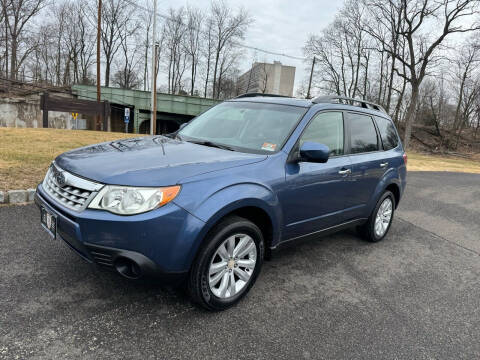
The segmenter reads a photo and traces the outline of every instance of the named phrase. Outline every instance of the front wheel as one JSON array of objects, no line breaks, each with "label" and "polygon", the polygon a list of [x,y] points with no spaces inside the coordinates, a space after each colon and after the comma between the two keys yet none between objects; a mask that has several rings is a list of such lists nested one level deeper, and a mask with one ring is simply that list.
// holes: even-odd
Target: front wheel
[{"label": "front wheel", "polygon": [[358,228],[360,234],[366,241],[376,242],[381,241],[385,237],[389,230],[393,219],[395,208],[395,198],[392,192],[388,191],[385,191],[378,201],[372,213],[366,223]]},{"label": "front wheel", "polygon": [[264,242],[262,233],[256,225],[246,219],[236,216],[230,216],[215,226],[208,236],[203,247],[199,251],[190,273],[188,284],[188,290],[194,301],[206,309],[214,311],[223,310],[235,304],[244,297],[254,283],[260,271],[263,262],[264,252]]}]

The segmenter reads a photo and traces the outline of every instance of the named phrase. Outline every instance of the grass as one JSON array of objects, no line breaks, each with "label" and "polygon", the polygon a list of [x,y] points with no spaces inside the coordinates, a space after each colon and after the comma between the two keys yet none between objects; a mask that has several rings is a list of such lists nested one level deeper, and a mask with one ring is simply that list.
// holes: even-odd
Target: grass
[{"label": "grass", "polygon": [[480,173],[480,156],[475,156],[470,159],[453,156],[445,156],[422,154],[408,151],[408,158],[407,169],[410,171],[446,171],[453,172],[476,173]]},{"label": "grass", "polygon": [[[58,155],[68,150],[87,145],[122,138],[138,136],[137,134],[110,133],[104,132],[48,129],[36,129],[0,128],[0,190],[24,189],[33,188],[42,180],[51,161]],[[480,155],[474,159],[466,159],[455,157],[447,157],[409,152],[408,170],[437,171],[450,171],[480,173]]]},{"label": "grass", "polygon": [[48,167],[51,162],[55,157],[64,152],[75,148],[91,144],[128,137],[139,136],[138,134],[129,134],[74,130],[7,128],[0,128],[0,190],[6,190],[35,188],[38,183],[42,181]]}]

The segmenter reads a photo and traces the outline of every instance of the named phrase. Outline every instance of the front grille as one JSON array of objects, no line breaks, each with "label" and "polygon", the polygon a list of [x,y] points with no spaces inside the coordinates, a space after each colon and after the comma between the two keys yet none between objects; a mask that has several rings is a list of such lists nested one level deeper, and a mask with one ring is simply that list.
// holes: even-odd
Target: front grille
[{"label": "front grille", "polygon": [[49,196],[66,207],[76,211],[81,211],[86,208],[92,199],[103,186],[103,185],[78,177],[61,169],[52,163],[43,182],[43,187]]}]

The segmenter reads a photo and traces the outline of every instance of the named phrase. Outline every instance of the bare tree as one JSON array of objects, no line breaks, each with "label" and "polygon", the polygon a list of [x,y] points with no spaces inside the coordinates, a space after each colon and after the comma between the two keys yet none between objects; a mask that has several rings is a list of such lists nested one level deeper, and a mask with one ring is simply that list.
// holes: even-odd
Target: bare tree
[{"label": "bare tree", "polygon": [[197,9],[189,7],[187,10],[187,34],[185,44],[186,51],[190,59],[190,65],[191,69],[190,76],[190,95],[194,95],[195,84],[197,73],[197,69],[199,61],[200,55],[200,44],[203,20],[203,14]]},{"label": "bare tree", "polygon": [[[29,54],[34,50],[34,46],[29,46],[27,40],[30,36],[26,34],[30,29],[25,28],[33,17],[39,13],[46,4],[48,0],[0,0],[4,19],[6,36],[9,39],[7,45],[10,49],[9,55],[7,51],[5,61],[10,63],[10,78],[16,79],[18,75],[19,69]],[[23,49],[22,50],[22,45],[26,45]]]},{"label": "bare tree", "polygon": [[206,44],[205,48],[203,51],[206,65],[205,74],[204,93],[204,97],[207,97],[207,92],[211,67],[212,56],[214,51],[213,26],[213,22],[211,18],[207,19],[206,30],[204,33],[204,40]]},{"label": "bare tree", "polygon": [[[104,0],[102,3],[102,24],[101,35],[102,47],[105,59],[105,86],[109,87],[110,79],[111,67],[115,56],[120,48],[122,43],[121,38],[121,33],[124,28],[125,24],[129,21],[130,15],[133,11],[129,3],[124,0]],[[91,13],[96,14],[96,10],[92,9]]]},{"label": "bare tree", "polygon": [[139,87],[141,82],[138,76],[137,69],[142,59],[138,56],[140,53],[140,49],[139,42],[135,41],[132,43],[138,30],[140,29],[140,24],[134,20],[129,19],[122,24],[119,32],[120,44],[121,44],[120,48],[122,56],[121,60],[118,60],[116,65],[119,70],[115,73],[114,80],[114,84],[115,84],[122,88],[131,89]]},{"label": "bare tree", "polygon": [[455,66],[455,71],[453,75],[454,81],[455,84],[459,84],[458,89],[458,97],[454,121],[452,125],[453,129],[457,130],[460,126],[464,117],[461,112],[462,108],[465,104],[464,99],[465,92],[469,90],[466,88],[472,80],[472,77],[480,63],[480,47],[475,41],[475,39],[470,39],[467,43],[462,46],[457,57],[453,62]]},{"label": "bare tree", "polygon": [[184,22],[185,14],[185,9],[182,7],[176,10],[172,8],[169,9],[169,16],[165,21],[162,31],[162,35],[165,40],[165,54],[164,59],[168,73],[168,93],[176,93],[179,89],[179,85],[182,80],[184,69],[186,65],[186,58],[184,43],[186,31],[186,26]]},{"label": "bare tree", "polygon": [[235,14],[232,11],[222,0],[212,2],[211,9],[210,19],[213,26],[213,34],[215,46],[215,54],[213,80],[213,98],[218,98],[218,96],[220,85],[217,77],[222,54],[225,52],[229,45],[243,39],[247,27],[252,21],[248,13],[242,8]]},{"label": "bare tree", "polygon": [[[312,35],[308,40],[304,49],[305,52],[308,57],[316,57],[318,61],[318,66],[316,72],[317,76],[320,80],[319,88],[329,93],[333,92],[339,95],[343,95],[354,97],[362,91],[360,87],[360,82],[362,70],[362,60],[370,59],[368,44],[366,38],[366,34],[362,26],[362,21],[364,10],[356,1],[350,0],[335,18],[332,24],[324,30],[320,36]],[[363,89],[365,90],[367,78],[364,79]],[[365,65],[363,69],[369,69]],[[369,95],[364,94],[365,98]]]},{"label": "bare tree", "polygon": [[[383,15],[376,15],[374,19],[389,18],[387,19],[397,18],[399,10],[401,14],[401,23],[398,27],[399,40],[405,42],[407,51],[403,53],[393,49],[392,43],[387,43],[381,35],[374,29],[370,27],[370,33],[382,43],[383,49],[406,67],[408,73],[397,73],[409,82],[411,90],[409,104],[405,118],[404,147],[408,149],[413,124],[419,96],[419,89],[432,64],[436,63],[437,58],[436,53],[447,37],[452,34],[469,32],[479,29],[479,24],[470,25],[466,19],[473,16],[478,8],[478,2],[474,0],[443,0],[439,1],[417,0],[390,0],[386,1],[372,1],[367,8]],[[437,27],[442,31],[435,33],[432,28],[432,22],[437,22]]]}]

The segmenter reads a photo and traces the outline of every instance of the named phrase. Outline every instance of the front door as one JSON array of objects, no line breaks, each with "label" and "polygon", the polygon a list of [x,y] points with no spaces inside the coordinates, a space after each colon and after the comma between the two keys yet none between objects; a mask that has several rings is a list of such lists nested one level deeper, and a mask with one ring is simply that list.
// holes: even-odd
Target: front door
[{"label": "front door", "polygon": [[327,145],[330,150],[330,157],[326,163],[315,163],[302,161],[288,162],[286,166],[286,190],[279,196],[282,204],[284,218],[283,241],[305,235],[339,224],[343,222],[343,210],[345,206],[345,186],[351,172],[351,168],[348,156],[344,156],[344,124],[342,111],[319,112],[311,121],[301,136],[294,151],[298,151],[304,141],[311,141]]}]

